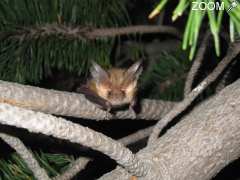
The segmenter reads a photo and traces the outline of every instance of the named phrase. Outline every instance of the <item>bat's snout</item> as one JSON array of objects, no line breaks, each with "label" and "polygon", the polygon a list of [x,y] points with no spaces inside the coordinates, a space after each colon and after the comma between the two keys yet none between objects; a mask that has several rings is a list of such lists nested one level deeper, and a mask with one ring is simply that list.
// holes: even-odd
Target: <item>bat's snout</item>
[{"label": "bat's snout", "polygon": [[126,97],[125,92],[121,91],[111,91],[110,93],[109,91],[108,98],[108,99],[112,105],[121,105],[127,103],[125,99],[126,99]]}]

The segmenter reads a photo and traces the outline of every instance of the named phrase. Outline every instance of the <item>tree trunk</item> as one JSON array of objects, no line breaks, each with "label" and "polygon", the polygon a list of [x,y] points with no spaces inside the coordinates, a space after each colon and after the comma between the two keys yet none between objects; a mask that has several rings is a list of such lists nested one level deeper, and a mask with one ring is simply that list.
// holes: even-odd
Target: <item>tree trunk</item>
[{"label": "tree trunk", "polygon": [[[227,87],[218,94],[202,103],[185,116],[178,124],[173,127],[159,139],[157,143],[147,147],[138,153],[139,158],[143,159],[152,167],[151,170],[146,177],[138,178],[138,180],[155,180],[159,179],[164,180],[206,180],[210,179],[214,176],[224,167],[232,161],[236,159],[240,156],[240,79],[237,82]],[[132,177],[124,170],[119,167],[118,168],[100,178],[102,180],[128,180]]]}]

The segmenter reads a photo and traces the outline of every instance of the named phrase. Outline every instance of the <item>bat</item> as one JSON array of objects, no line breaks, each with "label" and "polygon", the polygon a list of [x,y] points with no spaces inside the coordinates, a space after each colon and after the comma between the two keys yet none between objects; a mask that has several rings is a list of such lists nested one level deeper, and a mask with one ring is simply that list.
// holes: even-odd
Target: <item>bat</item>
[{"label": "bat", "polygon": [[142,71],[142,66],[140,60],[131,66],[127,69],[119,68],[112,68],[105,70],[99,65],[95,62],[92,62],[92,66],[90,69],[91,78],[87,82],[87,83],[79,88],[77,91],[85,95],[86,98],[103,109],[109,111],[118,109],[124,107],[128,105],[131,110],[136,102],[136,97],[138,80],[140,75]]}]

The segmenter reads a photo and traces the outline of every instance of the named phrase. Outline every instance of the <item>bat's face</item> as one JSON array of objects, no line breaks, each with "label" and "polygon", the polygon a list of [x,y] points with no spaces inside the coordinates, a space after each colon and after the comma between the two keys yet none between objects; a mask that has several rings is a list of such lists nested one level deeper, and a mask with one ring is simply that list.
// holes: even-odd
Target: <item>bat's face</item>
[{"label": "bat's face", "polygon": [[140,62],[137,62],[128,69],[111,69],[107,71],[103,70],[99,65],[95,64],[94,64],[92,69],[91,70],[97,93],[100,97],[106,100],[113,106],[121,106],[126,104],[130,104],[134,99],[136,94],[137,88],[137,81],[142,69],[140,65]]},{"label": "bat's face", "polygon": [[[117,84],[110,81],[108,81],[101,83],[97,84],[96,89],[97,87],[97,92],[99,96],[111,103],[111,105],[116,106],[120,106],[122,105],[131,103],[134,100],[137,88],[137,82],[135,79],[135,81],[125,85],[123,84],[118,85],[118,83]],[[121,78],[120,78],[118,82],[122,82],[121,81]]]}]

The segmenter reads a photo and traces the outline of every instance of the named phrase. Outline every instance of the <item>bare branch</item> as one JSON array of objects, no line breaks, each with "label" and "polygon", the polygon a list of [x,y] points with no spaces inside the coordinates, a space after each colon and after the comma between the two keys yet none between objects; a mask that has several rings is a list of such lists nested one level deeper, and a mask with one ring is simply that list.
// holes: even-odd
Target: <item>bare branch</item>
[{"label": "bare branch", "polygon": [[[80,157],[70,165],[69,169],[64,172],[63,174],[53,178],[53,180],[68,180],[75,176],[78,173],[85,167],[90,160],[91,159]],[[142,129],[134,133],[122,138],[118,140],[119,142],[126,146],[136,142],[147,137],[148,137],[151,132],[153,128],[152,126],[144,129]]]},{"label": "bare branch", "polygon": [[195,78],[198,71],[201,65],[204,58],[204,54],[206,50],[207,46],[208,48],[208,44],[207,42],[210,36],[210,32],[207,32],[203,39],[201,44],[197,53],[194,61],[188,74],[185,84],[184,93],[184,97],[185,97],[191,92],[194,79]]},{"label": "bare branch", "polygon": [[207,86],[217,79],[217,78],[232,60],[235,57],[239,54],[240,50],[240,41],[231,44],[228,50],[227,54],[210,75],[209,75],[195,88],[188,95],[182,102],[173,107],[173,108],[164,118],[159,121],[158,122],[155,126],[152,133],[149,138],[149,144],[153,144],[156,140],[158,137],[161,130],[173,119],[187,108],[197,96],[203,92]]},{"label": "bare branch", "polygon": [[[52,179],[54,180],[67,180],[72,178],[73,177],[85,167],[90,160],[91,159],[80,157],[70,165],[69,169],[61,175],[60,175],[56,177]],[[151,132],[153,128],[152,126],[144,129],[142,129],[134,133],[122,138],[118,140],[119,142],[126,146],[136,142],[147,137],[148,137]]]},{"label": "bare branch", "polygon": [[95,31],[89,32],[89,37],[90,39],[94,39],[97,37],[113,37],[121,35],[135,34],[138,33],[142,34],[147,33],[164,33],[173,35],[179,38],[183,37],[182,36],[181,32],[180,32],[175,28],[170,26],[160,25],[135,25],[137,26],[132,26],[116,28],[97,29]]},{"label": "bare branch", "polygon": [[138,176],[144,176],[147,174],[150,167],[147,167],[143,161],[138,159],[129,149],[125,147],[120,143],[100,133],[94,131],[86,127],[73,123],[62,118],[58,118],[53,116],[16,107],[7,104],[1,103],[0,106],[0,123],[3,124],[17,127],[26,129],[31,132],[40,133],[62,139],[67,140],[71,142],[81,144],[83,145],[99,151],[105,154],[114,160],[132,174]]},{"label": "bare branch", "polygon": [[227,81],[230,76],[231,72],[233,68],[237,63],[237,59],[233,61],[226,70],[226,71],[223,75],[223,76],[220,80],[220,82],[218,82],[216,89],[217,94],[219,92],[227,86]]},{"label": "bare branch", "polygon": [[149,136],[152,131],[153,127],[154,126],[151,126],[143,129],[141,129],[134,133],[122,138],[118,140],[120,142],[126,146],[134,143],[145,138]]},{"label": "bare branch", "polygon": [[[148,146],[137,153],[137,155],[154,164],[155,171],[159,173],[158,177],[154,177],[154,174],[149,173],[149,176],[142,178],[138,178],[138,180],[208,180],[213,178],[221,169],[240,157],[240,135],[239,131],[240,127],[240,113],[239,109],[240,105],[240,79],[238,81],[226,87],[219,93],[207,99],[195,108],[178,123],[157,140],[157,142],[152,146]],[[115,170],[102,176],[99,180],[129,180],[131,176],[128,172],[118,166]]]},{"label": "bare branch", "polygon": [[[32,172],[36,179],[41,180],[50,180],[46,172],[43,168],[41,168],[37,161],[32,154],[18,138],[2,133],[0,133],[0,138],[2,139],[18,153],[22,158]],[[9,117],[4,117],[7,118]]]},{"label": "bare branch", "polygon": [[180,32],[175,28],[170,26],[158,25],[140,25],[123,27],[113,28],[103,28],[99,29],[90,27],[82,26],[68,26],[60,24],[44,24],[46,25],[42,25],[31,27],[19,27],[16,31],[8,32],[4,32],[0,33],[0,39],[4,37],[4,38],[8,37],[9,38],[17,39],[21,40],[26,39],[36,39],[40,37],[44,37],[54,35],[52,36],[57,36],[59,38],[68,39],[91,40],[99,38],[106,38],[124,35],[140,33],[140,34],[147,33],[164,33],[173,35],[179,38],[182,36]]},{"label": "bare branch", "polygon": [[[122,119],[136,119],[132,116],[132,112],[128,110],[124,111],[118,111],[114,117],[109,113],[100,109],[91,102],[89,101],[81,94],[66,92],[51,90],[29,86],[27,86],[15,83],[0,81],[0,102],[5,103],[24,108],[42,112],[47,113],[65,116],[68,116],[84,118],[96,120],[107,120],[115,118]],[[137,119],[156,120],[160,118],[170,110],[175,103],[173,102],[162,101],[152,100],[142,100],[141,105],[141,111],[137,115]]]},{"label": "bare branch", "polygon": [[82,170],[84,169],[90,160],[89,158],[81,157],[79,158],[73,162],[65,172],[61,175],[59,175],[53,178],[53,180],[69,180],[71,179],[76,175]]}]

